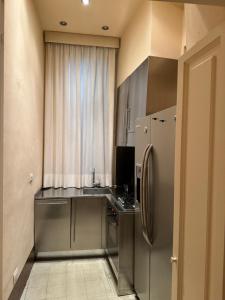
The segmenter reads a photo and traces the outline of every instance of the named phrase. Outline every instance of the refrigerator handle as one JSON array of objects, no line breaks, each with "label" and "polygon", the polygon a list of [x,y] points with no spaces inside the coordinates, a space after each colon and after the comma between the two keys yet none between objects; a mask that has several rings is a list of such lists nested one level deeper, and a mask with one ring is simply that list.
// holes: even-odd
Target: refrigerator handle
[{"label": "refrigerator handle", "polygon": [[[146,196],[144,204],[145,204],[145,209],[146,229],[146,239],[151,247],[153,243],[153,220],[152,216],[153,204],[152,192],[151,190],[152,186],[152,182],[150,182],[149,177],[149,175],[152,181],[152,167],[150,170],[149,167],[150,163],[149,163],[151,158],[151,164],[152,162],[152,157],[153,149],[153,145],[151,144],[147,153],[146,156],[145,184],[145,190]],[[150,173],[151,171],[151,174],[148,173]]]},{"label": "refrigerator handle", "polygon": [[143,163],[142,162],[141,177],[140,202],[141,212],[141,218],[143,230],[143,235],[147,243],[151,246],[152,244],[152,236],[151,238],[152,232],[152,228],[149,229],[149,223],[151,228],[152,226],[152,221],[148,222],[148,203],[147,199],[149,199],[149,195],[148,174],[148,170],[149,172],[148,165],[149,160],[153,147],[154,146],[149,144],[146,148],[144,152]]},{"label": "refrigerator handle", "polygon": [[140,186],[140,214],[141,218],[142,230],[145,230],[145,213],[144,209],[145,205],[144,206],[145,197],[144,182],[145,174],[144,176],[146,161],[146,155],[148,150],[150,146],[149,144],[145,149],[144,152],[142,163],[141,169]]}]

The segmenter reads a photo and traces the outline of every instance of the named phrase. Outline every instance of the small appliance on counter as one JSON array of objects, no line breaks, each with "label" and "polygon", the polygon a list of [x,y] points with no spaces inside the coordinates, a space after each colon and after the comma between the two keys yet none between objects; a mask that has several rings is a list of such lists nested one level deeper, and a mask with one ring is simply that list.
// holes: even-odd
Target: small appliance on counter
[{"label": "small appliance on counter", "polygon": [[135,147],[126,147],[118,146],[116,150],[116,189],[113,193],[115,197],[116,197],[118,201],[120,206],[126,209],[132,209],[134,204],[135,204],[134,197],[134,193],[135,171]]}]

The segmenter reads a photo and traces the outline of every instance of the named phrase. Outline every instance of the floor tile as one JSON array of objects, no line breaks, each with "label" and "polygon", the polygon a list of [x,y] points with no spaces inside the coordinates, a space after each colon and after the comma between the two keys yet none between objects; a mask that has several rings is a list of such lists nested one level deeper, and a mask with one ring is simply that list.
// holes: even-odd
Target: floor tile
[{"label": "floor tile", "polygon": [[66,280],[67,278],[66,273],[55,273],[57,274],[50,273],[48,279],[48,287],[55,286],[66,286]]},{"label": "floor tile", "polygon": [[31,274],[30,276],[32,277],[34,275],[46,273],[49,273],[50,267],[51,264],[46,262],[38,262],[40,263],[35,263],[32,269]]},{"label": "floor tile", "polygon": [[44,300],[46,297],[46,288],[40,287],[42,288],[28,288],[26,293],[25,300]]},{"label": "floor tile", "polygon": [[50,265],[50,268],[49,273],[52,274],[62,273],[66,273],[67,269],[67,262],[59,261],[61,262],[55,262]]},{"label": "floor tile", "polygon": [[48,278],[48,274],[46,273],[39,273],[41,274],[36,273],[35,275],[31,276],[29,280],[28,279],[27,287],[30,288],[43,288],[41,287],[47,288]]},{"label": "floor tile", "polygon": [[60,286],[48,286],[47,288],[46,299],[52,298],[55,299],[62,297],[61,298],[68,296],[66,294],[66,286],[58,285]]}]

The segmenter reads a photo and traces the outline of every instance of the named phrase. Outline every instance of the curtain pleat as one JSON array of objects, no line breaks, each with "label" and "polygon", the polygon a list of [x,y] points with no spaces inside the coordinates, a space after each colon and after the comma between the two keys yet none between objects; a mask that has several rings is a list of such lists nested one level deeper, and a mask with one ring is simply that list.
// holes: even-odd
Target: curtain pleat
[{"label": "curtain pleat", "polygon": [[92,186],[92,172],[95,167],[97,181],[103,186],[112,186],[112,180],[113,128],[114,112],[115,67],[115,49],[57,44],[49,44],[46,44],[46,76],[45,99],[45,130],[44,153],[44,187],[75,187],[80,188],[86,186]]}]

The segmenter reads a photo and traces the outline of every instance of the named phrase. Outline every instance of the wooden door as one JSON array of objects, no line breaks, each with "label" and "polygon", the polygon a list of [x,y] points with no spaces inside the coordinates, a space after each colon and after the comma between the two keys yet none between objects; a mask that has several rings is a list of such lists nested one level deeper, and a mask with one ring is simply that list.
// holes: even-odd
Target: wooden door
[{"label": "wooden door", "polygon": [[225,24],[212,32],[189,51],[179,60],[177,123],[175,182],[174,246],[172,262],[173,266],[173,277],[172,300],[222,300],[224,296],[224,249],[225,227]]}]

